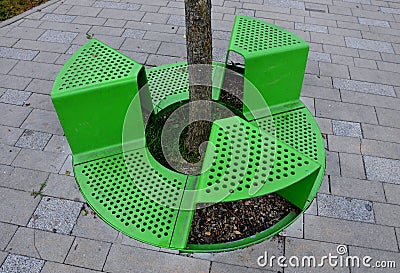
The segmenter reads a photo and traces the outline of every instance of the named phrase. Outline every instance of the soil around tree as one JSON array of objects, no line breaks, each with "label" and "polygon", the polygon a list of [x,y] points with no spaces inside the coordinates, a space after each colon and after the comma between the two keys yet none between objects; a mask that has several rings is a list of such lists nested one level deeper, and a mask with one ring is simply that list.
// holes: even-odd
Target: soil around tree
[{"label": "soil around tree", "polygon": [[0,3],[0,21],[3,21],[13,17],[33,8],[42,4],[48,1],[49,0],[1,0]]}]

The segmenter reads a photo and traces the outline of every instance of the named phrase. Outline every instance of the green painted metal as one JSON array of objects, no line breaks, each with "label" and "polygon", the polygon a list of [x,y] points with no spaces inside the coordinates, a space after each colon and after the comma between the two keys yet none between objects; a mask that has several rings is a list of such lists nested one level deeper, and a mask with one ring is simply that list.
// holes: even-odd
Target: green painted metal
[{"label": "green painted metal", "polygon": [[[145,146],[143,111],[158,112],[190,98],[187,63],[176,63],[149,69],[146,74],[144,67],[93,38],[74,54],[61,70],[55,82],[52,93],[52,100],[73,153],[73,161],[76,180],[87,202],[100,217],[116,229],[133,238],[152,245],[189,252],[227,251],[244,247],[272,237],[298,218],[299,214],[291,213],[274,226],[253,236],[231,243],[204,245],[192,245],[187,243],[195,206],[200,203],[224,202],[250,198],[276,192],[291,202],[304,212],[311,203],[321,184],[325,168],[324,142],[316,122],[299,98],[309,46],[301,39],[287,31],[263,21],[243,16],[236,17],[229,49],[243,55],[245,62],[244,76],[258,89],[272,110],[272,116],[264,109],[257,109],[255,116],[250,115],[246,106],[243,110],[247,120],[237,117],[221,119],[214,122],[208,146],[202,174],[196,177],[183,175],[165,168],[154,159]],[[218,101],[224,75],[219,71],[213,70],[213,100]],[[244,85],[244,103],[259,105],[250,94],[252,87]],[[130,132],[122,150],[122,131],[125,118],[129,120]],[[124,116],[133,100],[135,111],[128,117]],[[140,89],[144,90],[138,100],[134,100]],[[213,63],[223,67],[227,64]]]},{"label": "green painted metal", "polygon": [[[95,39],[92,39],[77,51],[66,63],[57,76],[52,91],[52,100],[67,139],[72,151],[75,163],[85,162],[116,153],[121,152],[122,128],[127,108],[139,89],[147,83],[146,74],[143,66]],[[136,135],[132,135],[134,139],[143,140],[137,145],[144,148],[144,134],[143,130],[138,130]],[[144,129],[142,119],[137,118],[135,126]],[[141,118],[140,105],[137,106],[139,116]]]},{"label": "green painted metal", "polygon": [[[228,51],[228,55],[232,51],[242,55],[245,61],[245,76],[261,93],[269,106],[272,113],[276,113],[292,109],[301,105],[299,100],[309,49],[309,45],[302,39],[284,29],[264,21],[246,16],[240,15],[236,16]],[[252,104],[252,96],[247,96],[245,91],[244,96],[244,101],[247,105]],[[248,115],[246,107],[243,111]],[[250,87],[245,86],[245,90]]]}]

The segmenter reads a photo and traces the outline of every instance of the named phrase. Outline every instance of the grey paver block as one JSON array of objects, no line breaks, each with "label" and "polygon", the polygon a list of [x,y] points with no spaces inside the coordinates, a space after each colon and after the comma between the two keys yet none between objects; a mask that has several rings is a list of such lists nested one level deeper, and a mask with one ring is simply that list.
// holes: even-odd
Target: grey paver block
[{"label": "grey paver block", "polygon": [[45,146],[46,146],[52,135],[48,133],[44,133],[30,130],[25,130],[25,131],[19,139],[15,145],[16,146],[21,148],[25,148],[43,150]]},{"label": "grey paver block", "polygon": [[71,23],[76,17],[76,16],[67,15],[63,14],[45,14],[47,15],[43,16],[41,20],[55,22]]},{"label": "grey paver block", "polygon": [[[300,264],[303,257],[308,256],[312,256],[316,258],[317,263],[320,263],[322,256],[328,256],[330,253],[337,256],[337,245],[332,243],[320,242],[313,241],[294,238],[287,238],[285,245],[285,256],[288,257],[297,256],[300,260]],[[318,267],[317,271],[320,272],[346,272],[346,273],[350,272],[349,268],[343,267],[333,267],[326,261],[323,267]],[[306,273],[314,271],[314,268],[305,266],[306,267],[294,267],[288,266],[284,271],[294,273],[292,272],[300,273],[304,272]],[[271,253],[270,256],[275,254]]]},{"label": "grey paver block", "polygon": [[331,62],[331,59],[330,54],[326,53],[318,52],[314,51],[310,51],[309,54],[308,59],[314,61],[327,62]]},{"label": "grey paver block", "polygon": [[379,27],[390,28],[388,21],[381,20],[377,20],[366,18],[358,18],[360,24],[375,26]]},{"label": "grey paver block", "polygon": [[30,50],[14,48],[4,47],[0,47],[0,57],[3,58],[8,58],[22,60],[32,60],[39,52],[40,51],[34,50]]},{"label": "grey paver block", "polygon": [[[0,238],[0,249],[3,250],[7,245],[10,241],[18,227],[18,226],[0,222],[0,231],[1,229]],[[0,260],[0,264],[1,266],[1,262]]]},{"label": "grey paver block", "polygon": [[238,8],[236,8],[235,14],[248,16],[253,17],[255,16],[255,11],[253,10]]},{"label": "grey paver block", "polygon": [[315,100],[316,108],[316,114],[318,117],[322,117],[334,119],[339,120],[346,120],[354,122],[364,122],[372,124],[377,124],[377,119],[374,108],[370,106],[366,106],[362,105],[346,103],[317,99]]},{"label": "grey paver block", "polygon": [[20,61],[9,73],[13,75],[25,77],[29,77],[47,80],[51,81],[55,79],[61,67],[60,65],[42,63],[26,61]]},{"label": "grey paver block", "polygon": [[82,266],[88,268],[100,270],[102,269],[111,245],[110,243],[103,242],[81,238],[76,238],[68,255],[65,261],[65,263],[78,266]]},{"label": "grey paver block", "polygon": [[24,192],[11,189],[0,187],[0,207],[2,208],[0,211],[0,221],[19,225],[23,225],[23,226],[27,224],[35,208],[39,202],[39,199],[34,199],[29,192]]},{"label": "grey paver block", "polygon": [[335,88],[359,92],[375,94],[386,96],[389,96],[396,97],[396,95],[393,86],[388,85],[371,83],[367,82],[344,79],[333,78],[333,84]]},{"label": "grey paver block", "polygon": [[96,271],[87,269],[81,267],[77,267],[69,265],[59,263],[51,262],[47,261],[44,266],[41,272],[42,273],[92,273],[98,272],[100,271]]},{"label": "grey paver block", "polygon": [[23,131],[22,129],[6,126],[4,126],[0,125],[0,144],[13,145],[15,144],[21,135],[22,135]]},{"label": "grey paver block", "polygon": [[29,84],[26,89],[26,91],[30,91],[35,93],[46,94],[50,95],[54,82],[46,80],[37,79],[33,79]]},{"label": "grey paver block", "polygon": [[[163,55],[179,57],[186,57],[186,46],[182,44],[177,44],[165,42],[162,42],[160,48],[159,48],[157,53]],[[226,50],[225,49],[223,55],[225,59],[226,54]],[[215,52],[216,48],[214,48],[214,58],[215,56]]]},{"label": "grey paver block", "polygon": [[96,16],[98,17],[110,19],[109,18],[115,19],[128,18],[133,21],[140,21],[143,17],[145,13],[141,11],[130,10],[112,9],[104,9]]},{"label": "grey paver block", "polygon": [[362,199],[372,201],[385,202],[385,194],[383,188],[382,183],[374,181],[355,179],[331,175],[330,178],[331,188],[332,194],[342,196],[353,198]]},{"label": "grey paver block", "polygon": [[70,176],[74,176],[73,165],[72,159],[72,155],[68,155],[68,156],[59,172],[59,174]]},{"label": "grey paver block", "polygon": [[[102,220],[99,217],[95,216],[91,213],[84,215],[84,213],[80,213],[79,217],[75,226],[72,233],[73,235],[90,239],[103,241],[110,242],[114,242],[118,235],[118,231],[114,229]],[[90,210],[88,207],[86,210]]]},{"label": "grey paver block", "polygon": [[376,221],[377,224],[385,225],[389,226],[400,227],[400,206],[398,205],[387,204],[381,203],[374,203],[374,209]]},{"label": "grey paver block", "polygon": [[305,5],[304,2],[300,1],[284,0],[265,0],[264,3],[266,5],[271,6],[275,6],[285,8],[291,8],[304,10],[305,9]]},{"label": "grey paver block", "polygon": [[169,18],[171,16],[167,14],[154,13],[148,12],[144,16],[141,21],[144,22],[160,23],[165,24]]},{"label": "grey paver block", "polygon": [[304,224],[305,222],[305,238],[314,240],[337,243],[341,243],[345,242],[350,245],[393,251],[398,251],[398,249],[395,237],[395,233],[393,227],[382,226],[374,224],[324,217],[311,215],[305,215]]},{"label": "grey paver block", "polygon": [[148,244],[138,241],[132,238],[127,236],[124,234],[120,232],[119,233],[115,242],[115,244],[120,244],[128,246],[150,250],[159,251],[161,250],[161,248]]},{"label": "grey paver block", "polygon": [[400,160],[389,159],[377,157],[368,156],[364,156],[364,160],[367,179],[397,184],[400,184],[399,176],[400,172]]},{"label": "grey paver block", "polygon": [[52,30],[48,30],[40,36],[38,40],[40,41],[49,42],[63,43],[68,44],[72,42],[74,40],[78,33],[70,32],[66,31]]},{"label": "grey paver block", "polygon": [[351,273],[375,273],[381,271],[381,272],[396,273],[398,272],[398,265],[400,264],[400,253],[397,252],[383,251],[372,249],[362,248],[351,246],[349,246],[349,252],[351,256],[357,256],[361,259],[366,256],[370,256],[372,259],[370,265],[374,266],[376,261],[395,261],[397,268],[390,268],[380,269],[372,267],[370,268],[361,265],[360,267],[356,266],[351,268]]},{"label": "grey paver block", "polygon": [[[233,252],[219,253],[215,253],[213,260],[214,261],[237,265],[242,266],[258,268],[257,259],[259,256],[263,254],[266,249],[278,256],[283,255],[283,241],[279,238],[274,238],[263,242],[257,245],[250,246],[250,247]],[[272,270],[276,271],[280,269],[276,264],[272,269]]]},{"label": "grey paver block", "polygon": [[303,238],[303,216],[300,216],[295,222],[284,230],[279,233],[280,236],[290,237]]},{"label": "grey paver block", "polygon": [[342,91],[344,90],[340,91],[342,100],[344,102],[354,103],[358,103],[362,102],[362,104],[385,108],[387,108],[395,110],[400,110],[400,98],[396,98],[392,97],[376,95],[349,91]]},{"label": "grey paver block", "polygon": [[172,25],[180,26],[184,27],[185,25],[185,20],[184,16],[178,15],[171,15],[168,21],[167,20],[167,24]]},{"label": "grey paver block", "polygon": [[340,175],[340,169],[339,160],[339,156],[337,152],[326,151],[326,167],[325,174],[328,175]]},{"label": "grey paver block", "polygon": [[331,63],[327,63],[321,62],[320,64],[319,62],[320,74],[322,75],[334,77],[346,78],[350,78],[349,73],[347,66],[345,65]]},{"label": "grey paver block", "polygon": [[15,147],[4,144],[0,144],[0,164],[5,164],[10,165],[14,159],[15,159],[18,154],[20,150],[20,149]]},{"label": "grey paver block", "polygon": [[360,154],[360,146],[361,142],[359,138],[338,136],[334,135],[330,135],[328,136],[329,150],[331,151]]},{"label": "grey paver block", "polygon": [[374,216],[374,212],[373,207],[371,202],[365,200],[355,199],[345,197],[323,194],[318,194],[318,214],[321,216],[350,220],[363,222],[374,223],[375,221]]},{"label": "grey paver block", "polygon": [[16,27],[14,28],[6,34],[6,36],[14,38],[21,38],[25,39],[36,40],[44,31],[43,29],[35,28],[31,27]]},{"label": "grey paver block", "polygon": [[143,40],[137,40],[129,38],[127,38],[120,48],[123,50],[127,50],[141,52],[152,53],[156,53],[161,43],[162,42],[157,41]]},{"label": "grey paver block", "polygon": [[340,101],[340,94],[339,90],[331,88],[328,88],[316,86],[305,85],[303,86],[302,95],[305,96],[315,98],[319,98],[331,100]]},{"label": "grey paver block", "polygon": [[93,7],[104,8],[114,9],[129,10],[139,10],[141,7],[141,5],[133,3],[122,3],[106,1],[96,1],[93,5]]},{"label": "grey paver block", "polygon": [[9,254],[0,269],[0,273],[22,273],[20,272],[29,273],[39,273],[41,270],[43,266],[45,261],[34,258],[27,257],[13,254]]},{"label": "grey paver block", "polygon": [[68,143],[65,136],[63,136],[53,135],[49,142],[48,143],[45,149],[44,148],[45,151],[63,153],[69,154],[73,153],[71,151]]},{"label": "grey paver block", "polygon": [[84,16],[79,16],[72,22],[75,24],[95,25],[103,25],[106,21],[106,19],[104,18],[100,18]]},{"label": "grey paver block", "polygon": [[151,54],[148,58],[146,62],[147,65],[152,66],[160,66],[166,64],[174,63],[184,61],[184,59],[179,57],[164,56],[160,55],[155,55]]},{"label": "grey paver block", "polygon": [[30,106],[32,108],[41,109],[51,111],[55,111],[54,107],[51,100],[51,96],[49,95],[37,94],[35,93],[30,96],[30,97],[26,102],[26,106]]},{"label": "grey paver block", "polygon": [[72,55],[73,54],[82,46],[80,45],[71,45],[71,47],[67,50],[66,54]]},{"label": "grey paver block", "polygon": [[387,201],[387,203],[390,203],[400,205],[400,197],[399,199],[400,193],[400,185],[393,184],[387,183],[383,183],[383,186],[384,188]]},{"label": "grey paver block", "polygon": [[316,25],[310,24],[299,23],[295,23],[295,29],[306,31],[316,32],[323,33],[328,33],[328,28],[325,26]]},{"label": "grey paver block", "polygon": [[31,92],[29,92],[17,90],[8,89],[1,97],[0,100],[0,102],[5,103],[17,105],[24,105],[24,104],[30,96],[31,94]]},{"label": "grey paver block", "polygon": [[[133,268],[139,272],[146,272],[144,271],[153,272],[180,272],[184,271],[191,272],[209,272],[210,262],[204,260],[185,257],[167,253],[151,251],[122,245],[114,244],[111,248],[104,269],[106,271],[116,271],[122,273],[127,272],[132,272]],[[131,254],[135,252],[135,256]]]},{"label": "grey paver block", "polygon": [[49,175],[48,173],[44,172],[26,169],[20,168],[15,168],[7,175],[0,175],[0,185],[6,187],[24,191],[31,192],[34,190],[39,191],[41,183],[45,183]]},{"label": "grey paver block", "polygon": [[67,50],[68,46],[67,44],[63,44],[59,43],[55,44],[56,43],[51,43],[40,41],[36,41],[20,39],[14,46],[16,48],[31,50],[31,49],[43,51],[59,53],[63,53]]},{"label": "grey paver block", "polygon": [[381,7],[380,10],[381,11],[384,13],[391,14],[400,14],[400,9],[393,8]]},{"label": "grey paver block", "polygon": [[49,64],[55,63],[57,59],[58,59],[60,55],[59,53],[45,52],[41,52],[35,57],[34,61],[37,62],[38,62],[51,63]]},{"label": "grey paver block", "polygon": [[50,175],[47,181],[46,186],[43,191],[43,194],[64,199],[83,202],[85,201],[74,178],[70,176],[55,174],[50,174]]},{"label": "grey paver block", "polygon": [[387,53],[394,53],[393,47],[392,47],[390,43],[386,42],[372,40],[366,39],[362,39],[351,37],[345,37],[346,45],[351,48],[369,50]]},{"label": "grey paver block", "polygon": [[65,154],[48,152],[28,149],[22,149],[18,155],[13,162],[13,165],[19,167],[32,169],[55,173],[58,173],[66,159],[67,155]]},{"label": "grey paver block", "polygon": [[16,60],[11,59],[7,59],[3,57],[1,58],[0,59],[0,73],[3,74],[7,74],[14,66],[18,61]]},{"label": "grey paver block", "polygon": [[0,103],[0,124],[3,125],[16,127],[20,127],[23,121],[24,121],[31,111],[32,110],[24,107]]},{"label": "grey paver block", "polygon": [[361,179],[366,179],[363,161],[361,155],[355,154],[343,153],[339,153],[340,161],[341,175],[345,177]]},{"label": "grey paver block", "polygon": [[44,197],[39,204],[28,224],[28,227],[35,228],[43,230],[50,231],[62,234],[69,234],[71,233],[82,207],[82,203],[73,201],[49,197]]},{"label": "grey paver block", "polygon": [[380,108],[376,108],[376,110],[380,124],[386,126],[400,128],[400,118],[399,120],[400,111],[393,110],[389,109]]},{"label": "grey paver block", "polygon": [[211,266],[211,269],[210,273],[229,273],[233,272],[250,273],[255,273],[270,272],[274,272],[272,271],[268,271],[264,269],[259,268],[261,269],[243,267],[221,263],[213,262]]},{"label": "grey paver block", "polygon": [[118,28],[103,26],[94,26],[90,29],[90,33],[94,34],[96,38],[96,35],[101,35],[118,36],[116,37],[121,36],[124,30],[122,28]]},{"label": "grey paver block", "polygon": [[55,112],[51,111],[42,110],[38,109],[34,109],[32,112],[25,121],[21,127],[22,128],[34,130],[38,130],[44,132],[50,133],[52,134],[63,135],[63,130],[60,124],[57,116]]},{"label": "grey paver block", "polygon": [[141,30],[129,29],[125,29],[125,30],[122,35],[122,37],[126,37],[136,39],[142,39],[144,36],[146,32],[146,31]]},{"label": "grey paver block", "polygon": [[89,16],[96,17],[102,9],[101,8],[93,7],[74,6],[67,12],[67,14],[72,15]]},{"label": "grey paver block", "polygon": [[37,258],[41,258],[46,260],[58,262],[63,262],[73,242],[74,237],[40,230],[22,227],[19,227],[17,231],[9,244],[5,250],[8,251],[19,254]]},{"label": "grey paver block", "polygon": [[6,252],[0,251],[0,264],[1,266],[8,255],[8,253]]},{"label": "grey paver block", "polygon": [[126,20],[113,19],[111,18],[112,19],[107,19],[107,20],[104,24],[105,26],[116,27],[124,27],[127,22]]},{"label": "grey paver block", "polygon": [[360,123],[343,121],[337,120],[332,120],[333,130],[334,134],[340,136],[354,137],[358,138],[362,138],[362,134],[361,127]]},{"label": "grey paver block", "polygon": [[377,156],[394,159],[400,159],[400,144],[398,143],[394,143],[383,141],[371,140],[367,139],[363,139],[361,145],[361,150],[362,154],[366,155]]}]

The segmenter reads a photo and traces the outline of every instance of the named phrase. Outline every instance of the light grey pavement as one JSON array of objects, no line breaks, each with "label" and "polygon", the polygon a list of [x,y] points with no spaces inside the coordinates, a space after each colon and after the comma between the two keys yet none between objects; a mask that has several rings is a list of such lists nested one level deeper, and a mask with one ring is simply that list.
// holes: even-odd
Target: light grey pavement
[{"label": "light grey pavement", "polygon": [[[190,256],[145,245],[123,236],[90,213],[72,176],[70,151],[50,99],[52,83],[61,67],[76,49],[87,41],[86,32],[92,35],[148,67],[185,60],[184,19],[183,0],[65,0],[53,2],[21,16],[14,22],[1,23],[0,32],[0,272],[213,272],[340,272],[398,272],[399,269],[334,268],[327,266],[320,268],[260,268],[256,259],[266,251],[271,255],[317,255],[337,254],[336,247],[340,244],[347,246],[348,255],[371,256],[373,260],[394,261],[400,266],[400,2],[396,0],[387,1],[367,0],[213,0],[214,58],[219,61],[224,59],[235,14],[244,14],[261,18],[290,30],[307,40],[311,47],[303,89],[303,100],[315,115],[326,140],[327,156],[326,176],[317,200],[303,217],[279,237],[246,249],[222,254],[198,254]],[[35,199],[31,194],[39,191],[44,182],[46,187]],[[84,207],[89,211],[88,215],[80,210]]]}]

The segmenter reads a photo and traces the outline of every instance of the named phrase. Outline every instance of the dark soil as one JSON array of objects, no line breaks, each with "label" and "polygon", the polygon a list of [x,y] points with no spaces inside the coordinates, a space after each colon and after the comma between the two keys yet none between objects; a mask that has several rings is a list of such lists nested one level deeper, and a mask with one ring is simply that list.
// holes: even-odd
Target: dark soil
[{"label": "dark soil", "polygon": [[[282,197],[274,193],[269,195],[262,196],[246,200],[241,200],[230,202],[223,202],[200,208],[195,211],[189,238],[189,244],[212,244],[236,241],[259,233],[273,226],[294,210],[298,214],[298,209]],[[180,104],[174,105],[166,109],[155,115],[151,114],[146,130],[146,137],[149,151],[158,162],[169,169],[174,170],[167,162],[163,154],[161,144],[161,132],[166,121],[175,109],[188,102],[183,102]],[[228,108],[238,116],[242,116],[243,100],[243,88],[244,80],[235,73],[229,72],[225,75],[223,87],[219,103]],[[197,162],[199,159],[187,153],[183,144],[188,130],[184,130],[180,138],[180,152],[184,158],[190,162]],[[239,67],[229,67],[236,72],[243,73],[243,70]],[[180,121],[176,120],[177,125]]]}]

